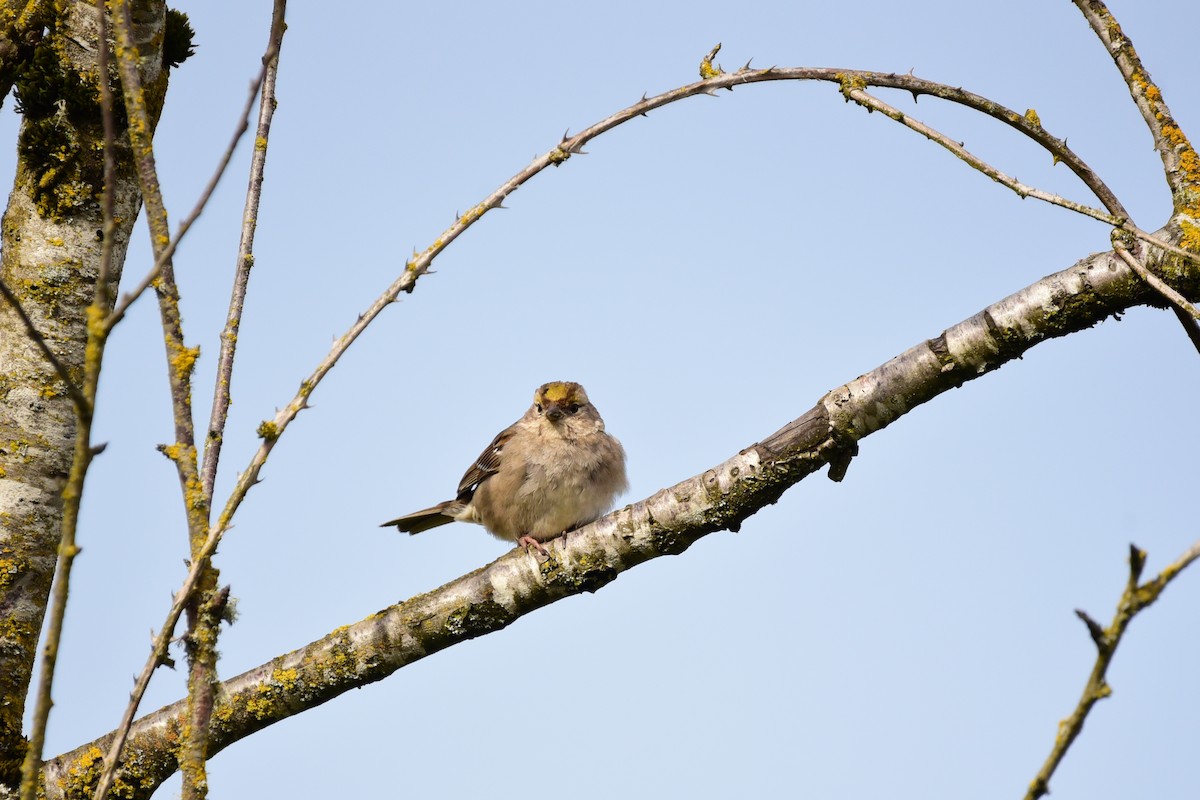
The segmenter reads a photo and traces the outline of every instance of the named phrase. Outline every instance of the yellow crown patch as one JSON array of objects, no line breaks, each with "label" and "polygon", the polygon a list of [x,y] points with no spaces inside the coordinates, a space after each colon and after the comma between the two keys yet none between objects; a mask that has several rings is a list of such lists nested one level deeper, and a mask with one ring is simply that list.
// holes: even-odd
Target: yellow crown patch
[{"label": "yellow crown patch", "polygon": [[545,384],[539,388],[536,394],[536,399],[541,402],[552,403],[586,402],[586,397],[581,386],[577,383],[556,381]]}]

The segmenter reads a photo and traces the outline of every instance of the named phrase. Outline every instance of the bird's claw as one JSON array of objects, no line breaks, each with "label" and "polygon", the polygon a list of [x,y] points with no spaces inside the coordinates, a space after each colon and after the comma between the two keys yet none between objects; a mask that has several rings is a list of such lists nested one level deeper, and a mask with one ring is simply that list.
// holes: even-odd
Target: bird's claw
[{"label": "bird's claw", "polygon": [[528,535],[520,537],[517,541],[517,545],[525,547],[527,554],[530,550],[530,548],[534,548],[544,556],[548,558],[550,554],[548,550],[539,541]]}]

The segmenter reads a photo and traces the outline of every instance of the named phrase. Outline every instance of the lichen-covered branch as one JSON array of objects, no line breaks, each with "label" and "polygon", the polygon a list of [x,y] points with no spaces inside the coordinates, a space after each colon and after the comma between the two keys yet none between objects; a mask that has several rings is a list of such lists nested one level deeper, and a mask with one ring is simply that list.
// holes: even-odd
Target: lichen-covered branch
[{"label": "lichen-covered branch", "polygon": [[[860,439],[890,424],[920,404],[1004,365],[1044,340],[1079,331],[1154,295],[1113,253],[1096,254],[997,303],[820,398],[815,406],[796,420],[713,468],[550,543],[550,557],[542,563],[519,549],[443,587],[387,609],[219,685],[209,741],[213,753],[270,724],[323,703],[344,692],[384,678],[404,666],[453,645],[504,628],[519,617],[567,596],[598,590],[629,569],[652,558],[681,553],[701,537],[716,530],[737,529],[746,518],[777,499],[788,488],[828,463],[832,477],[840,478]],[[147,716],[133,725],[121,778],[128,797],[145,797],[175,769],[173,744],[186,718],[182,701]],[[48,798],[86,796],[105,737],[61,756],[45,766]],[[1200,294],[1200,270],[1193,270],[1186,283],[1189,294]]]},{"label": "lichen-covered branch", "polygon": [[[1200,160],[1190,142],[1176,122],[1159,88],[1153,81],[1130,40],[1104,3],[1099,0],[1073,0],[1116,64],[1152,136],[1155,147],[1161,157],[1167,182],[1175,199],[1175,212],[1188,214],[1193,227],[1200,219]],[[1185,237],[1184,247],[1200,253],[1200,231],[1193,228]]]},{"label": "lichen-covered branch", "polygon": [[1144,584],[1139,584],[1147,553],[1130,544],[1129,566],[1130,574],[1112,621],[1106,629],[1081,610],[1074,612],[1084,623],[1097,649],[1097,657],[1077,706],[1069,716],[1060,722],[1054,744],[1049,756],[1027,790],[1024,800],[1036,800],[1050,793],[1049,780],[1081,731],[1088,715],[1097,702],[1111,695],[1112,691],[1106,680],[1107,671],[1123,636],[1135,616],[1156,601],[1168,584],[1200,556],[1200,542],[1196,542],[1158,576]]},{"label": "lichen-covered branch", "polygon": [[[208,528],[208,504],[201,489],[192,410],[191,379],[200,348],[186,346],[172,260],[165,255],[171,240],[167,214],[157,176],[152,140],[152,128],[146,123],[165,96],[168,73],[164,71],[152,82],[143,81],[138,69],[139,53],[133,48],[134,20],[128,0],[116,0],[112,4],[118,68],[120,72],[125,111],[130,121],[129,135],[145,204],[151,244],[158,268],[157,291],[165,345],[175,430],[175,442],[162,450],[177,467],[187,522],[189,543],[193,559],[205,541]],[[184,800],[206,797],[206,739],[216,673],[218,624],[201,612],[217,594],[218,571],[206,561],[189,608],[189,628],[186,641],[189,660],[189,723],[179,751],[184,778]],[[139,24],[155,26],[166,33],[168,11],[163,3],[154,9],[154,15],[139,20]]]}]

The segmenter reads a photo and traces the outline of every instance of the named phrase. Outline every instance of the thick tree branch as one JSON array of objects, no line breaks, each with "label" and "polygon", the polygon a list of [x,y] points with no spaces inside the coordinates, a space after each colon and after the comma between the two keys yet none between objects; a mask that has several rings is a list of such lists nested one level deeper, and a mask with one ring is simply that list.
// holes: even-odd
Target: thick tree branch
[{"label": "thick tree branch", "polygon": [[[504,628],[519,617],[566,596],[599,589],[630,568],[655,557],[681,553],[702,536],[721,529],[737,530],[744,519],[776,500],[790,486],[829,463],[832,477],[840,477],[860,439],[892,423],[918,405],[1004,365],[1040,342],[1092,326],[1154,295],[1113,253],[1096,254],[997,303],[824,396],[803,416],[719,465],[552,542],[550,558],[541,564],[519,549],[439,589],[385,610],[221,684],[212,720],[210,745],[215,752],[270,724],[320,704],[348,690],[381,680],[400,668],[454,644]],[[122,775],[130,797],[144,797],[175,769],[173,743],[185,718],[182,701],[147,716],[133,725]],[[108,736],[57,758],[45,768],[48,797],[65,797],[88,791],[74,782],[93,780],[90,768]],[[1189,277],[1190,293],[1200,293],[1200,270]]]}]

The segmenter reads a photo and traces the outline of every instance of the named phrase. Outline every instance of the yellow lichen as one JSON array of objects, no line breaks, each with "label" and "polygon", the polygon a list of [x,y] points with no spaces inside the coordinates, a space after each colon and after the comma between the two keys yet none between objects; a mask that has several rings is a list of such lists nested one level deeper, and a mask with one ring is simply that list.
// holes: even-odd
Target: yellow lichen
[{"label": "yellow lichen", "polygon": [[171,360],[171,365],[178,375],[182,377],[190,377],[193,371],[200,352],[199,346],[191,347],[176,346],[173,347],[174,354]]},{"label": "yellow lichen", "polygon": [[1185,220],[1180,223],[1182,234],[1180,246],[1192,252],[1200,252],[1200,226]]},{"label": "yellow lichen", "polygon": [[294,690],[296,686],[298,678],[298,674],[297,669],[292,668],[288,669],[277,669],[272,673],[272,678],[280,684],[284,690],[289,692]]}]

